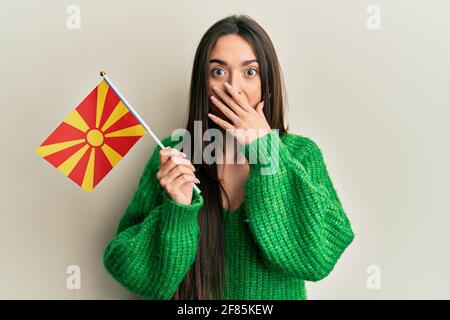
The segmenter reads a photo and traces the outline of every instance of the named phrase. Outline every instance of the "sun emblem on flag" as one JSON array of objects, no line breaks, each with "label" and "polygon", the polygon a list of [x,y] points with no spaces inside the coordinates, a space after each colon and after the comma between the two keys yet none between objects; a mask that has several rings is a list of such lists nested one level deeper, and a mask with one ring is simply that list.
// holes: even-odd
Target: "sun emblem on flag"
[{"label": "sun emblem on flag", "polygon": [[103,80],[80,104],[49,136],[35,152],[80,186],[86,191],[91,191],[128,152],[133,146],[146,132],[144,128],[129,110],[110,86]]}]

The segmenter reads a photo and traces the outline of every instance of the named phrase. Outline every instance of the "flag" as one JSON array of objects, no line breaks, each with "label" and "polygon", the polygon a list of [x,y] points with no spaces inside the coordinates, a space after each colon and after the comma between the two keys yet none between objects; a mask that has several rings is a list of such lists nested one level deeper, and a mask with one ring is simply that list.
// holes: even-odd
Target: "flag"
[{"label": "flag", "polygon": [[129,110],[117,94],[103,79],[99,84],[57,128],[52,132],[36,151],[39,156],[43,158],[86,191],[90,192],[128,152],[133,146],[145,133],[145,129]]}]

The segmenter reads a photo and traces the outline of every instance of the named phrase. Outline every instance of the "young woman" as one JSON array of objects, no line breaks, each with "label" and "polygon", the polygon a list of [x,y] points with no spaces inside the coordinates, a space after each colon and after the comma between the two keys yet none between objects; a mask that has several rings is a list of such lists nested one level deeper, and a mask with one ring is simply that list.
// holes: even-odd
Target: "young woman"
[{"label": "young woman", "polygon": [[[104,266],[120,284],[147,299],[306,299],[305,281],[319,281],[331,272],[344,251],[354,239],[352,228],[331,181],[320,149],[313,140],[301,135],[288,133],[284,123],[284,90],[279,63],[272,42],[261,26],[248,16],[230,16],[219,21],[209,28],[201,40],[195,55],[190,91],[189,113],[183,145],[184,155],[170,136],[163,139],[164,149],[156,147],[147,164],[133,198],[119,224],[116,235],[104,251]],[[231,140],[224,138],[215,152],[217,159],[239,158],[244,160],[237,163],[220,161],[193,163],[189,159],[197,144],[203,152],[208,145],[203,139],[203,133],[212,129],[234,132]],[[252,151],[262,148],[264,152],[253,161],[249,161]],[[201,123],[201,134],[194,135],[194,121]],[[201,194],[193,191],[193,183],[200,183]],[[237,143],[237,150],[228,147],[231,141]]]}]

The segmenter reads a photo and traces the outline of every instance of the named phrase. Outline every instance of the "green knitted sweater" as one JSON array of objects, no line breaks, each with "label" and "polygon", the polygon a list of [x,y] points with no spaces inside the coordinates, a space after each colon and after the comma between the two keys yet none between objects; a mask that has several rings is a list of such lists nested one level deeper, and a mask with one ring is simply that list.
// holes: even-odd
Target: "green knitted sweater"
[{"label": "green knitted sweater", "polygon": [[[307,299],[305,281],[319,281],[330,273],[345,250],[354,239],[352,228],[331,181],[320,149],[312,140],[304,136],[289,133],[280,137],[277,130],[271,132],[240,148],[248,160],[251,151],[264,147],[268,152],[257,157],[256,162],[249,160],[250,174],[244,188],[245,199],[240,208],[231,213],[223,208],[224,220],[225,254],[224,299]],[[200,234],[197,217],[204,201],[202,196],[194,191],[191,205],[184,205],[172,200],[159,184],[155,174],[159,169],[159,145],[149,159],[132,200],[120,221],[115,236],[105,248],[103,259],[105,268],[122,286],[146,299],[171,299],[177,288],[194,262]],[[173,146],[180,142],[171,140],[170,136],[162,140],[163,146]],[[278,158],[269,157],[271,150],[278,150]],[[270,174],[264,173],[263,168],[277,168]]]}]

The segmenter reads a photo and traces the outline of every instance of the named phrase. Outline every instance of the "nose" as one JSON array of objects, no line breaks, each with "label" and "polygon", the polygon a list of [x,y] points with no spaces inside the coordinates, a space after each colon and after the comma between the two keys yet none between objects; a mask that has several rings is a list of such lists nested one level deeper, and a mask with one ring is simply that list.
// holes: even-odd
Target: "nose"
[{"label": "nose", "polygon": [[233,72],[230,77],[228,81],[229,84],[238,92],[243,92],[243,89],[241,75],[237,72]]}]

